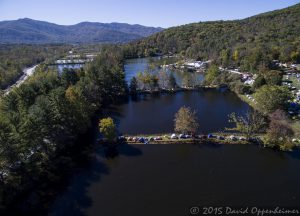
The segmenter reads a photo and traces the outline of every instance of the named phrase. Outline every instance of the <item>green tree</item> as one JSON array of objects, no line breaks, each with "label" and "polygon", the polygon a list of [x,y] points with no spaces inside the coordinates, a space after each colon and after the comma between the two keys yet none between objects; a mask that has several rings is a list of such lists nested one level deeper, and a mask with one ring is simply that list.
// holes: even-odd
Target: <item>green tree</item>
[{"label": "green tree", "polygon": [[214,64],[212,64],[207,71],[207,72],[205,76],[205,83],[208,84],[212,84],[212,82],[218,77],[219,73],[220,75],[218,67]]},{"label": "green tree", "polygon": [[286,87],[273,85],[265,85],[260,88],[257,91],[254,96],[255,99],[257,103],[258,108],[265,114],[269,114],[277,109],[285,109],[287,106],[288,102],[291,98],[292,97],[291,93]]},{"label": "green tree", "polygon": [[174,73],[170,73],[168,77],[168,88],[171,89],[175,89],[177,87],[177,83],[175,78],[173,74]]},{"label": "green tree", "polygon": [[144,90],[145,86],[144,81],[145,83],[144,78],[144,74],[140,71],[138,72],[137,73],[136,77],[138,84],[138,88]]},{"label": "green tree", "polygon": [[140,84],[141,87],[142,85],[142,89],[147,89],[151,91],[158,87],[158,77],[154,74],[152,74],[148,71],[144,71],[146,72],[138,72],[137,75],[137,79]]},{"label": "green tree", "polygon": [[164,89],[167,88],[168,84],[168,75],[166,71],[164,70],[160,70],[158,74],[159,86]]},{"label": "green tree", "polygon": [[269,85],[281,85],[282,81],[282,77],[283,77],[282,73],[279,71],[273,70],[269,70],[271,71],[267,71],[263,74],[266,82]]},{"label": "green tree", "polygon": [[189,73],[185,73],[182,80],[182,87],[191,87],[192,81],[191,83],[191,78]]},{"label": "green tree", "polygon": [[254,88],[252,89],[257,89],[266,84],[266,81],[263,75],[259,74],[261,75],[258,75],[254,82],[252,87]]},{"label": "green tree", "polygon": [[291,58],[293,62],[298,63],[300,63],[300,52],[299,51],[297,52],[298,51],[293,51],[291,54]]},{"label": "green tree", "polygon": [[131,77],[133,78],[130,80],[130,86],[129,87],[131,95],[132,94],[136,94],[137,93],[138,83],[136,78],[135,77]]},{"label": "green tree", "polygon": [[99,129],[102,134],[109,142],[113,142],[116,138],[116,127],[112,118],[108,117],[108,118],[101,119],[99,122]]},{"label": "green tree", "polygon": [[175,126],[175,131],[180,133],[187,134],[192,134],[194,135],[196,133],[199,126],[196,114],[196,112],[191,110],[191,108],[183,106],[179,110],[175,115],[175,120],[174,118]]},{"label": "green tree", "polygon": [[78,75],[77,77],[77,72],[73,69],[64,68],[62,73],[61,76],[61,81],[64,86],[74,85],[79,79]]},{"label": "green tree", "polygon": [[227,67],[229,65],[230,59],[230,50],[228,49],[224,50],[222,50],[220,54],[221,62],[223,67]]},{"label": "green tree", "polygon": [[149,87],[150,85],[150,90],[153,90],[159,87],[159,80],[157,76],[153,74],[150,76],[150,82]]}]

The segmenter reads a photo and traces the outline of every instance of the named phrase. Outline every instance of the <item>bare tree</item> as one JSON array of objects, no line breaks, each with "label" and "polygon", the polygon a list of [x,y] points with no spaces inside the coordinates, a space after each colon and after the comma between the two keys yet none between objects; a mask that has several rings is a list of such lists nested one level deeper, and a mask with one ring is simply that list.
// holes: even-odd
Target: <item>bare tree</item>
[{"label": "bare tree", "polygon": [[276,146],[283,150],[285,150],[289,149],[293,147],[292,140],[293,135],[294,137],[294,131],[291,126],[290,127],[289,121],[284,111],[280,110],[277,110],[274,112],[269,116],[270,122],[265,138],[265,144],[268,145],[272,146]]},{"label": "bare tree", "polygon": [[252,136],[263,131],[265,129],[266,125],[266,121],[263,115],[261,115],[258,111],[252,110],[248,110],[248,111],[245,116],[241,115],[239,117],[236,113],[232,113],[229,117],[229,122],[232,122],[236,124],[236,127],[233,129],[245,134],[246,138],[248,139]]}]

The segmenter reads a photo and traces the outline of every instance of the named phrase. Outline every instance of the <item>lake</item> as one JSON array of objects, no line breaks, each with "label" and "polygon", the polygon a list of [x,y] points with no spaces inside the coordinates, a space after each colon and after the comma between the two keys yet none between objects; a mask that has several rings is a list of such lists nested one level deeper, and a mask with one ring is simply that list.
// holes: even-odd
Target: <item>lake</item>
[{"label": "lake", "polygon": [[[249,109],[249,105],[238,98],[234,93],[220,89],[211,89],[207,90],[179,92],[172,94],[168,93],[153,95],[142,95],[135,98],[129,98],[127,102],[116,106],[112,106],[106,113],[107,116],[112,116],[117,124],[120,133],[133,135],[140,134],[151,134],[170,133],[174,131],[174,117],[176,112],[183,106],[188,106],[197,112],[197,116],[199,120],[199,133],[203,133],[218,132],[223,130],[227,127],[235,126],[228,122],[228,115],[234,112],[242,115]],[[128,81],[140,71],[147,70],[150,61],[161,61],[157,58],[141,58],[127,60],[125,66],[125,79]],[[173,73],[178,83],[181,83],[183,76],[187,75],[189,76],[193,74],[197,76],[199,80],[203,80],[203,74],[197,73],[174,71],[168,71]],[[157,68],[154,73],[158,70]]]},{"label": "lake", "polygon": [[118,127],[120,133],[132,135],[141,134],[149,134],[172,133],[174,130],[174,117],[176,112],[183,106],[187,106],[196,111],[199,122],[199,133],[206,133],[223,131],[227,127],[233,127],[234,125],[228,122],[228,115],[234,112],[242,116],[249,109],[249,105],[241,100],[232,92],[219,90],[209,89],[211,90],[192,91],[188,91],[173,93],[166,93],[155,95],[143,95],[136,98],[131,98],[125,103],[115,106],[110,107],[105,115],[113,117]]},{"label": "lake", "polygon": [[217,206],[244,207],[248,206],[271,207],[299,207],[300,199],[300,152],[296,151],[292,153],[280,152],[251,145],[232,145],[220,146],[198,145],[182,145],[123,145],[118,147],[118,155],[113,158],[106,158],[104,149],[98,145],[94,158],[88,166],[84,167],[76,173],[66,191],[60,195],[51,209],[52,215],[120,216],[164,216],[168,215],[176,216],[189,215],[189,208],[193,206]]},{"label": "lake", "polygon": [[139,58],[137,59],[130,59],[126,60],[124,68],[126,76],[126,80],[128,84],[129,84],[132,77],[136,76],[138,72],[141,72],[150,71],[155,74],[159,73],[159,71],[163,70],[167,72],[168,73],[172,73],[174,76],[178,85],[181,86],[183,80],[185,76],[189,77],[196,81],[196,83],[200,84],[203,81],[204,77],[203,73],[190,72],[186,72],[177,70],[164,69],[156,67],[153,69],[149,68],[150,63],[157,63],[162,64],[167,61],[167,64],[174,63],[176,59],[172,58],[161,59],[159,58]]},{"label": "lake", "polygon": [[[57,198],[51,208],[50,215],[99,216],[178,216],[189,215],[190,208],[194,206],[210,207],[228,206],[234,208],[253,206],[275,208],[276,206],[283,207],[299,207],[300,199],[300,153],[298,149],[292,153],[280,152],[252,145],[184,145],[180,144],[166,145],[120,145],[108,155],[106,148],[95,143],[95,151],[90,163],[76,170],[68,186]],[[181,106],[189,106],[196,111],[200,126],[199,133],[208,133],[222,130],[226,127],[233,126],[227,122],[228,116],[232,111],[242,115],[250,108],[247,104],[243,102],[232,92],[214,89],[197,91],[185,91],[172,94],[142,95],[136,98],[130,98],[121,104],[110,107],[105,114],[114,118],[121,133],[134,134],[169,133],[173,132],[173,123],[174,115]],[[127,81],[136,70],[131,68],[147,67],[144,60],[135,64],[125,65]],[[94,142],[96,143],[97,135],[95,134]],[[96,124],[94,130],[98,130]]]}]

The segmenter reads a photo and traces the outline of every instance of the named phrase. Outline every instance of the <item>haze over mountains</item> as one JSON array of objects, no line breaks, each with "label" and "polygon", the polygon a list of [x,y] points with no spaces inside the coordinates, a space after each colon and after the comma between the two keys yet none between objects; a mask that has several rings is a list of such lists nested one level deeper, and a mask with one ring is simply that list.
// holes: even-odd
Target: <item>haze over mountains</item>
[{"label": "haze over mountains", "polygon": [[27,18],[21,19],[10,21],[4,21],[0,22],[0,43],[76,43],[119,43],[131,41],[152,35],[153,34],[163,30],[163,28],[148,27],[140,25],[132,25],[124,23],[107,23],[87,22],[83,22],[73,25],[59,25],[47,22],[34,20]]}]

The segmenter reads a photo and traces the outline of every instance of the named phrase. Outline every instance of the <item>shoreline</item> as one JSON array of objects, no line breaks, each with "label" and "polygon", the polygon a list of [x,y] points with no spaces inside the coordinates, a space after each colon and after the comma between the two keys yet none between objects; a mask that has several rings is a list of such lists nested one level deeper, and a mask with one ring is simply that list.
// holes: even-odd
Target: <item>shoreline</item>
[{"label": "shoreline", "polygon": [[218,146],[227,145],[248,145],[253,144],[247,141],[231,141],[223,140],[225,141],[211,139],[199,140],[190,140],[176,139],[178,140],[160,141],[151,141],[148,143],[135,142],[131,141],[126,141],[125,143],[129,145],[177,145],[175,144],[182,145],[188,145],[190,144],[197,145],[201,144],[202,145],[210,144]]},{"label": "shoreline", "polygon": [[[218,87],[216,86],[199,86],[195,87],[180,87],[173,89],[166,89],[148,90],[138,90],[137,89],[136,94],[148,94],[165,93],[175,93],[185,91],[194,91],[201,90],[214,89],[218,89]],[[135,95],[131,93],[130,95]]]},{"label": "shoreline", "polygon": [[260,139],[256,137],[256,141],[252,141],[246,140],[246,138],[240,134],[240,135],[233,134],[229,133],[213,133],[215,134],[203,135],[197,135],[196,137],[192,138],[179,138],[177,135],[177,138],[171,138],[171,136],[167,134],[160,134],[136,135],[132,136],[128,135],[121,136],[119,137],[119,141],[129,144],[146,145],[150,144],[151,145],[162,144],[166,145],[177,144],[205,144],[226,145],[230,144],[237,145],[260,144]]},{"label": "shoreline", "polygon": [[[209,145],[213,146],[236,145],[253,145],[260,146],[264,148],[268,148],[276,150],[275,146],[269,146],[264,144],[262,139],[260,135],[254,136],[248,140],[241,134],[237,135],[238,134],[222,133],[216,133],[212,134],[211,133],[209,138],[208,135],[199,135],[194,138],[172,138],[168,135],[164,134],[157,135],[159,134],[129,136],[127,135],[119,137],[117,144],[140,145]],[[294,143],[294,145],[292,148],[282,149],[277,149],[280,151],[291,152],[295,149],[298,149],[300,146],[298,143]],[[101,144],[105,144],[105,141],[101,140],[98,142]],[[162,138],[159,140],[153,140],[158,137]],[[130,139],[127,138],[136,138],[136,140]],[[144,141],[139,140],[140,137]]]}]

